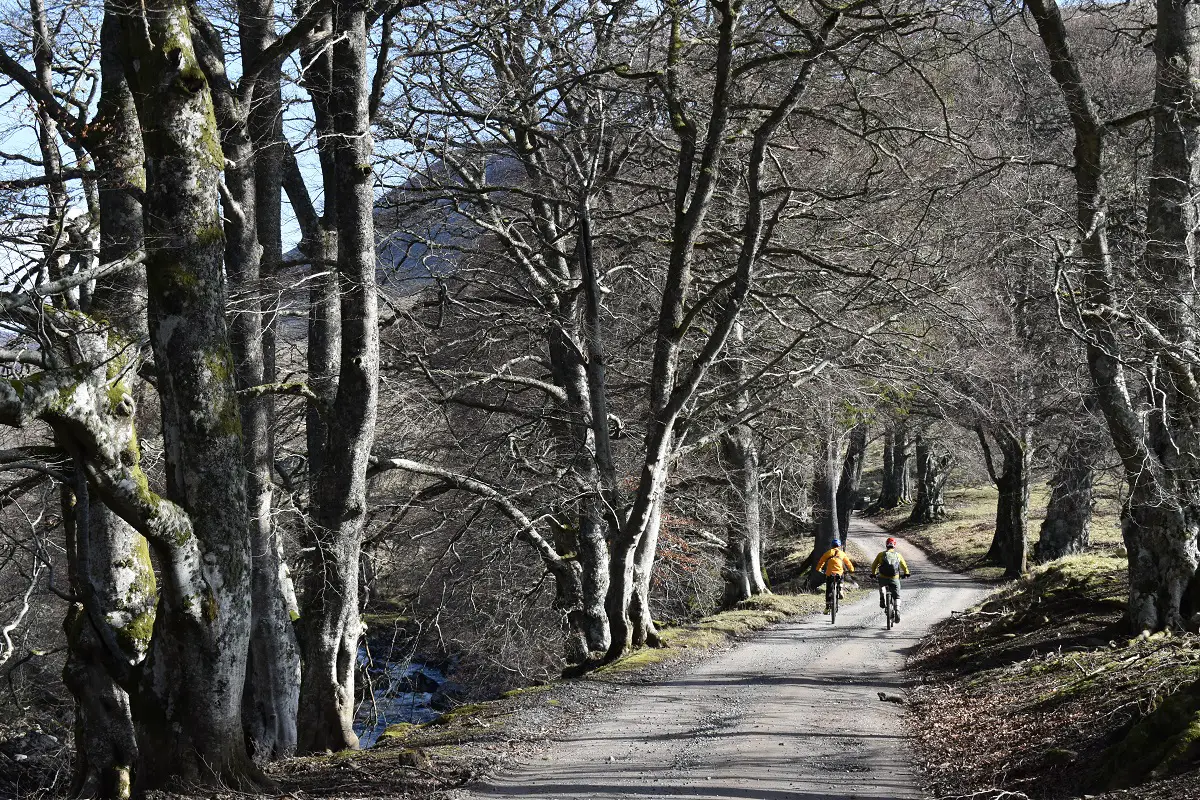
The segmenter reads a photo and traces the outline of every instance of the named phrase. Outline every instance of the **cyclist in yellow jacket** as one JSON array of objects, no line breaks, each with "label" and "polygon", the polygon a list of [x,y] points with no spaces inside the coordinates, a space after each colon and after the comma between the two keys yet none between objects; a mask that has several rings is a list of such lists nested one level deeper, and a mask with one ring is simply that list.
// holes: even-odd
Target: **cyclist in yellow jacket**
[{"label": "cyclist in yellow jacket", "polygon": [[822,555],[816,566],[816,571],[826,576],[826,604],[825,613],[831,613],[833,592],[836,585],[839,594],[839,599],[844,596],[841,589],[843,577],[846,572],[853,573],[855,569],[852,561],[840,547],[841,543],[836,537],[831,543],[831,549]]},{"label": "cyclist in yellow jacket", "polygon": [[878,578],[880,586],[880,608],[886,608],[884,591],[890,591],[895,599],[895,611],[894,622],[899,623],[900,593],[900,583],[901,577],[909,577],[911,573],[905,559],[896,549],[897,540],[890,536],[885,542],[885,550],[879,553],[874,559],[871,570],[871,574]]}]

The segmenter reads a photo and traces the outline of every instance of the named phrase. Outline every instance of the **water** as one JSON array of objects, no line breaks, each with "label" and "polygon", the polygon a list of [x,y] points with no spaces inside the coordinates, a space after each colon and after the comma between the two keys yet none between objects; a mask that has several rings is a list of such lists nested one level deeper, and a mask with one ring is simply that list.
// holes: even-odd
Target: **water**
[{"label": "water", "polygon": [[447,682],[447,678],[440,670],[423,663],[409,660],[398,662],[370,660],[365,649],[360,649],[358,655],[359,667],[369,675],[373,686],[373,700],[365,700],[357,711],[354,729],[360,740],[360,747],[365,749],[374,745],[389,726],[402,723],[424,723],[437,719],[441,714],[433,705],[435,695]]}]

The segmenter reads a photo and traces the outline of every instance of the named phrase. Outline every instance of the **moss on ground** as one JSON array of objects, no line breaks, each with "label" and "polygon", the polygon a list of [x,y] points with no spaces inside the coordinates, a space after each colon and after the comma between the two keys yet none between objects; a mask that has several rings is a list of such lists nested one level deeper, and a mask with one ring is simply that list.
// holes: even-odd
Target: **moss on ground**
[{"label": "moss on ground", "polygon": [[1165,777],[1177,771],[1200,765],[1200,679],[1161,701],[1154,710],[1132,727],[1126,735],[1106,752],[1100,786],[1111,789],[1124,789],[1149,779]]},{"label": "moss on ground", "polygon": [[[986,582],[995,582],[1003,579],[1004,569],[984,562],[994,536],[997,492],[994,486],[955,487],[946,491],[947,518],[925,526],[908,523],[910,505],[882,512],[871,518],[884,529],[902,536],[925,551],[935,563]],[[1108,479],[1098,482],[1096,489],[1089,552],[1123,555],[1119,518],[1119,488]],[[1044,483],[1035,481],[1030,490],[1029,546],[1031,555],[1036,542],[1049,500],[1049,487]]]}]

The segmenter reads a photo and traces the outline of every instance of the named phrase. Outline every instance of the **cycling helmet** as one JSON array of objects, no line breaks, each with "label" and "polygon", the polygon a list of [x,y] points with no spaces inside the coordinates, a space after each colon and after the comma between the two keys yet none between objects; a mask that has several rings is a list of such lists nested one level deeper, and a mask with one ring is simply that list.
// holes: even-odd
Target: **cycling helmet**
[{"label": "cycling helmet", "polygon": [[831,543],[832,548],[833,547],[840,547],[841,543],[840,539],[834,538]]},{"label": "cycling helmet", "polygon": [[897,540],[893,537],[889,537],[886,541],[885,546],[888,548],[892,548],[896,546]]}]

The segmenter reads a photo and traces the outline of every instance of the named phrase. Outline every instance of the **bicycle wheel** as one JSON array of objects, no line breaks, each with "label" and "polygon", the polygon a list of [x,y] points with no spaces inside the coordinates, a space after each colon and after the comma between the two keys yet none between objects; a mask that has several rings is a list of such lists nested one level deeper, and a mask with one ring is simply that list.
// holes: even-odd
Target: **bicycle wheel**
[{"label": "bicycle wheel", "polygon": [[839,605],[840,580],[835,580],[832,593],[831,606],[831,624],[836,624],[836,617]]},{"label": "bicycle wheel", "polygon": [[894,623],[895,609],[895,598],[893,593],[890,588],[885,590],[886,599],[885,600],[885,607],[886,627],[888,630],[892,629]]}]

